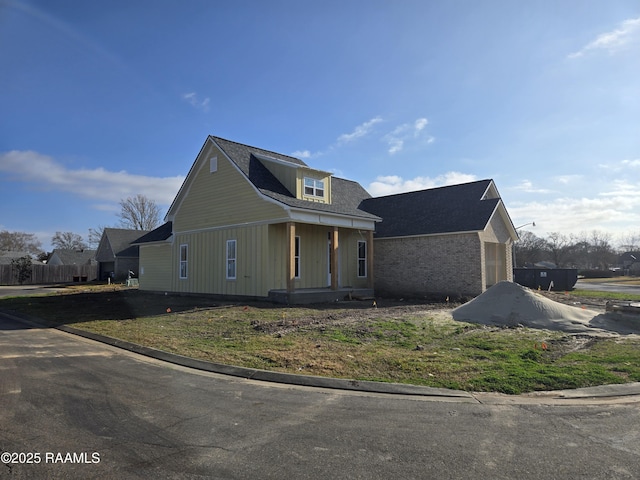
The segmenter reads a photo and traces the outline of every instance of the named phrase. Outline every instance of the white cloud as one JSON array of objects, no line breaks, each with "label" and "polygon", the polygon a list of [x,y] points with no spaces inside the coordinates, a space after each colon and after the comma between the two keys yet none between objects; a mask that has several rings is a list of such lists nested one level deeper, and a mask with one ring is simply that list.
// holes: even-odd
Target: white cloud
[{"label": "white cloud", "polygon": [[373,127],[378,123],[382,122],[382,119],[379,115],[369,120],[356,127],[353,132],[347,134],[343,134],[339,136],[337,140],[338,144],[343,144],[348,143],[357,139],[365,136],[370,133]]},{"label": "white cloud", "polygon": [[576,182],[581,180],[584,176],[575,174],[573,175],[560,175],[552,177],[552,180],[558,183],[560,183],[564,185],[568,185]]},{"label": "white cloud", "polygon": [[182,95],[182,98],[194,107],[202,110],[205,112],[209,111],[210,98],[208,97],[204,98],[202,101],[195,92],[191,92]]},{"label": "white cloud", "polygon": [[535,188],[532,182],[528,180],[524,180],[520,183],[511,189],[521,191],[527,193],[549,193],[550,190],[542,188]]},{"label": "white cloud", "polygon": [[457,172],[448,172],[435,178],[425,177],[417,177],[406,180],[399,176],[394,175],[377,177],[375,181],[369,184],[368,191],[373,196],[381,196],[404,192],[421,190],[443,186],[471,182],[477,179],[474,175]]},{"label": "white cloud", "polygon": [[587,53],[591,51],[603,50],[611,54],[615,53],[624,46],[627,45],[640,36],[640,18],[628,19],[622,22],[619,28],[599,35],[591,42],[578,51],[570,54],[567,58],[575,59],[583,56]]},{"label": "white cloud", "polygon": [[[15,178],[16,181],[36,184],[47,189],[62,191],[75,194],[81,197],[100,201],[117,202],[124,198],[138,194],[142,194],[161,205],[169,205],[183,182],[184,176],[166,177],[154,177],[131,174],[125,171],[116,172],[107,170],[101,167],[92,169],[69,169],[52,158],[33,151],[11,151],[0,154],[0,170]],[[95,205],[99,209],[104,209],[105,205]]]},{"label": "white cloud", "polygon": [[[428,124],[428,119],[424,118],[418,118],[412,123],[407,123],[399,125],[392,131],[384,136],[383,139],[388,145],[388,153],[392,155],[401,151],[405,147],[405,142],[411,138],[417,138]],[[427,139],[427,143],[432,143],[436,139],[430,135]]]},{"label": "white cloud", "polygon": [[292,153],[291,156],[301,159],[307,159],[312,157],[311,151],[307,150],[299,150]]}]

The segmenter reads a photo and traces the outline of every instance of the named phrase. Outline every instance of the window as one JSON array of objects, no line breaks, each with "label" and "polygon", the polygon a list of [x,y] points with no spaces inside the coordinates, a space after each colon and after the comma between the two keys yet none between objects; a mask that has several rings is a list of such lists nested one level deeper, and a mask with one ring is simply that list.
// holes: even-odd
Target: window
[{"label": "window", "polygon": [[188,272],[188,244],[181,244],[180,247],[179,273],[180,279],[186,279]]},{"label": "window", "polygon": [[236,245],[237,244],[236,240],[227,240],[226,247],[226,279],[236,279],[236,264],[237,260]]},{"label": "window", "polygon": [[358,241],[357,246],[358,254],[357,252],[358,264],[358,277],[367,277],[367,246],[365,241]]},{"label": "window", "polygon": [[320,197],[324,197],[324,181],[305,177],[304,180],[304,191],[305,195]]},{"label": "window", "polygon": [[217,171],[217,156],[214,156],[210,158],[210,173],[213,173]]},{"label": "window", "polygon": [[300,237],[296,235],[295,239],[294,254],[294,268],[295,278],[300,278]]}]

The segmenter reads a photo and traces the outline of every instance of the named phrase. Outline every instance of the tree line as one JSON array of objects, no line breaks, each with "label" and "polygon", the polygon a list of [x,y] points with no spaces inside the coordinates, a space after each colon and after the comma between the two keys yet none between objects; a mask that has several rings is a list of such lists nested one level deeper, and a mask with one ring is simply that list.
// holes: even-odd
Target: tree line
[{"label": "tree line", "polygon": [[640,233],[625,234],[614,247],[612,234],[595,230],[589,233],[582,233],[575,235],[567,235],[552,231],[546,238],[537,237],[533,232],[527,231],[519,232],[520,239],[515,243],[514,251],[515,257],[514,262],[515,266],[520,267],[530,266],[543,261],[550,262],[561,268],[573,268],[606,270],[617,265],[619,256],[626,252],[635,252],[640,251]]},{"label": "tree line", "polygon": [[[117,215],[119,219],[118,228],[123,228],[135,230],[151,230],[158,226],[160,221],[160,210],[156,203],[143,195],[137,195],[120,201],[121,210]],[[40,260],[46,259],[49,255],[43,250],[41,241],[34,234],[23,232],[11,232],[3,229],[0,233],[0,251],[25,252]],[[51,245],[56,249],[85,250],[89,248],[97,248],[105,228],[103,225],[96,228],[90,228],[87,241],[79,234],[72,232],[56,232],[51,239]]]}]

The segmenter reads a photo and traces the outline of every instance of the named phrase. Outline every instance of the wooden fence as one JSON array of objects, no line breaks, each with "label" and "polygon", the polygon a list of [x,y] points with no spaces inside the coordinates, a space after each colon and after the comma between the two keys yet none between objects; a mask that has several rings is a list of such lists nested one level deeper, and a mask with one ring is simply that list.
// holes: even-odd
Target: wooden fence
[{"label": "wooden fence", "polygon": [[[76,282],[84,282],[97,280],[98,265],[32,265],[30,278],[24,281],[24,285],[41,284],[69,283]],[[15,269],[10,265],[0,265],[0,285],[18,285]]]}]

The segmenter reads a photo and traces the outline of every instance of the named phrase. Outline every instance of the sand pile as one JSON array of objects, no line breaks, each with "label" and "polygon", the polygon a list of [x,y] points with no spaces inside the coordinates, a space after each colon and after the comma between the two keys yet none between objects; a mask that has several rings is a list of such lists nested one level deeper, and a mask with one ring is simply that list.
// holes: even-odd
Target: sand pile
[{"label": "sand pile", "polygon": [[493,286],[471,301],[453,310],[452,315],[455,320],[483,324],[505,326],[519,326],[579,333],[594,333],[603,328],[602,319],[596,320],[597,326],[592,323],[595,318],[604,316],[598,312],[559,303],[542,296],[527,288],[513,282],[503,281]]}]

